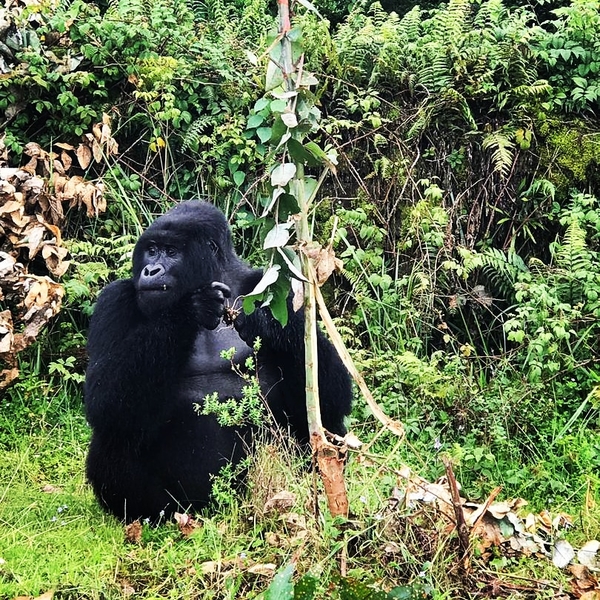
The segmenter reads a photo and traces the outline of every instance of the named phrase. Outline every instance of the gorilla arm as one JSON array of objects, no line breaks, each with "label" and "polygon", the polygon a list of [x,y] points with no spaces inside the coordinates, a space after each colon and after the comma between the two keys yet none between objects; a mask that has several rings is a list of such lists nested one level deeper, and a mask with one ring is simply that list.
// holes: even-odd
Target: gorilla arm
[{"label": "gorilla arm", "polygon": [[99,297],[91,322],[88,337],[89,364],[86,375],[85,392],[86,417],[97,433],[121,435],[130,432],[143,431],[151,436],[153,429],[163,422],[160,414],[171,410],[166,401],[167,386],[172,383],[181,361],[190,348],[195,336],[194,328],[189,325],[185,328],[183,319],[172,319],[165,315],[157,315],[151,319],[142,315],[137,306],[135,289],[132,280],[120,280],[109,285]]},{"label": "gorilla arm", "polygon": [[[233,323],[242,339],[251,346],[257,337],[261,338],[261,349],[259,355],[259,364],[262,355],[267,363],[277,363],[282,371],[288,393],[282,409],[300,440],[307,441],[308,436],[305,397],[304,314],[303,309],[294,312],[290,298],[288,302],[288,322],[284,328],[273,316],[268,308],[257,308],[250,314],[240,313]],[[341,435],[347,433],[343,418],[351,412],[352,390],[350,378],[336,350],[322,332],[318,330],[318,352],[319,392],[323,425],[328,431]]]},{"label": "gorilla arm", "polygon": [[192,350],[194,342],[202,326],[208,329],[216,326],[220,315],[216,317],[223,300],[222,288],[215,284],[180,301],[170,310],[146,316],[138,309],[135,287],[132,279],[116,281],[108,286],[99,297],[90,326],[88,340],[89,363],[85,386],[85,403],[87,419],[98,433],[112,435],[134,434],[139,435],[143,432],[144,439],[150,439],[177,408],[176,390],[180,372]]}]

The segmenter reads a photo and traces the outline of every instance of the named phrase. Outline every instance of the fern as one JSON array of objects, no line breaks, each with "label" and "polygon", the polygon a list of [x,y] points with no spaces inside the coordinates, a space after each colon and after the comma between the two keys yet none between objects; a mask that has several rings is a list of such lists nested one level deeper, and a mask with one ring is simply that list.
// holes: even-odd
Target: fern
[{"label": "fern", "polygon": [[494,166],[494,171],[498,172],[502,178],[506,178],[509,174],[514,160],[514,149],[515,145],[511,138],[514,137],[514,132],[501,131],[497,130],[488,134],[483,141],[483,146],[484,150],[491,150],[492,154],[491,158]]},{"label": "fern", "polygon": [[469,0],[450,0],[445,9],[436,11],[430,22],[430,31],[433,31],[436,39],[446,44],[453,43],[463,37],[465,32],[471,27],[470,20],[471,7]]},{"label": "fern", "polygon": [[201,135],[208,126],[214,124],[215,118],[211,115],[202,115],[192,123],[189,127],[183,138],[181,147],[183,151],[191,150],[197,152],[199,148]]},{"label": "fern", "polygon": [[401,20],[398,27],[400,36],[404,37],[407,41],[412,42],[419,40],[422,32],[422,22],[421,11],[418,6],[414,6]]},{"label": "fern", "polygon": [[514,290],[514,286],[522,274],[529,271],[527,266],[519,255],[512,250],[505,252],[496,248],[488,248],[481,255],[482,270],[488,276],[490,281],[496,290],[508,298],[512,297]]},{"label": "fern", "polygon": [[577,219],[574,219],[567,227],[562,242],[558,247],[555,255],[558,266],[575,275],[579,272],[586,272],[590,270],[591,260],[588,244],[586,240],[586,232]]}]

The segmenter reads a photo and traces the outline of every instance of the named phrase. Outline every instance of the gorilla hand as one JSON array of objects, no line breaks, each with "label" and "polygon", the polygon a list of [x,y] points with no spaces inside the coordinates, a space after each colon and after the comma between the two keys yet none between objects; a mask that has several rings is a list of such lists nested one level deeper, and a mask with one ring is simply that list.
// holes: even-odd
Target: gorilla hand
[{"label": "gorilla hand", "polygon": [[200,325],[210,330],[214,330],[218,325],[224,312],[224,308],[225,298],[231,297],[231,291],[229,287],[223,283],[219,282],[212,282],[212,283],[197,290],[191,295],[192,308]]}]

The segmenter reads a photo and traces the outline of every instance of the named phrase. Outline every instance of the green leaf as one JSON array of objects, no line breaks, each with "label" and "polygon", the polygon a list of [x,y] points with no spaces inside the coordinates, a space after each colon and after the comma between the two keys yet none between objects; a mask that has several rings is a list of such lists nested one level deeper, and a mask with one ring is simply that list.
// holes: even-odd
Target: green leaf
[{"label": "green leaf", "polygon": [[305,177],[304,182],[304,204],[307,205],[311,202],[314,195],[315,195],[318,188],[318,181],[313,178],[309,177]]},{"label": "green leaf", "polygon": [[295,568],[295,563],[291,563],[284,568],[279,570],[274,577],[265,594],[265,600],[285,600],[294,598],[294,590],[292,578]]},{"label": "green leaf", "polygon": [[267,143],[265,142],[269,141],[272,136],[272,128],[270,127],[259,127],[256,131],[257,134],[262,143]]},{"label": "green leaf", "polygon": [[[264,295],[268,290],[269,287],[276,283],[279,277],[281,266],[279,265],[273,265],[265,270],[261,279],[252,291],[243,298],[243,309],[246,314],[250,314],[254,311],[256,302],[264,299]],[[269,305],[271,300],[265,301],[264,305]]]},{"label": "green leaf", "polygon": [[274,248],[285,246],[290,238],[289,228],[294,224],[290,221],[285,223],[278,223],[267,233],[263,245],[263,249]]},{"label": "green leaf", "polygon": [[279,116],[278,116],[273,124],[272,129],[272,136],[270,141],[274,145],[278,145],[283,137],[288,131],[288,129]]},{"label": "green leaf", "polygon": [[283,259],[285,263],[289,269],[291,274],[297,279],[301,281],[308,282],[308,279],[302,274],[301,269],[299,257],[297,255],[292,249],[279,247],[278,246],[277,250]]},{"label": "green leaf", "polygon": [[270,107],[271,112],[276,113],[281,113],[285,110],[287,106],[287,102],[283,100],[277,99],[272,101],[271,100]]},{"label": "green leaf", "polygon": [[277,200],[285,191],[282,187],[278,187],[273,190],[271,198],[265,208],[262,214],[261,213],[261,218],[266,217],[272,209],[274,205]]},{"label": "green leaf", "polygon": [[283,74],[279,65],[273,61],[269,61],[267,68],[265,87],[265,90],[268,91],[274,89],[283,84],[284,81]]},{"label": "green leaf", "polygon": [[264,97],[257,100],[257,101],[254,106],[254,112],[258,113],[268,106],[270,102],[269,98]]},{"label": "green leaf", "polygon": [[235,183],[238,187],[242,185],[245,179],[246,175],[243,171],[236,171],[233,175],[233,179]]},{"label": "green leaf", "polygon": [[279,277],[281,267],[278,265],[273,265],[264,271],[262,278],[255,287],[247,296],[257,296],[263,293],[268,287],[276,282]]},{"label": "green leaf", "polygon": [[295,114],[291,112],[283,112],[281,115],[281,119],[287,127],[292,128],[296,127],[298,124],[297,118]]},{"label": "green leaf", "polygon": [[291,98],[298,96],[298,92],[294,90],[290,90],[288,91],[276,91],[272,92],[272,94],[275,98],[283,100],[287,100]]},{"label": "green leaf", "polygon": [[[281,285],[278,281],[273,291],[274,293],[269,305],[271,311],[276,320],[283,326],[287,325],[288,317],[288,310],[287,299],[289,292],[289,285],[286,283]],[[279,600],[286,598],[293,598],[293,591],[291,595],[286,595],[284,590],[284,595],[278,596],[278,595],[269,597],[271,598]]]},{"label": "green leaf", "polygon": [[307,164],[311,166],[317,166],[321,164],[321,162],[315,158],[314,154],[309,151],[297,140],[292,138],[288,140],[288,144],[287,145],[289,153],[293,160],[302,164]]},{"label": "green leaf", "polygon": [[297,0],[298,2],[310,11],[314,12],[320,19],[324,19],[323,18],[316,8],[312,3],[307,0]]},{"label": "green leaf", "polygon": [[283,187],[295,176],[297,168],[295,164],[291,163],[284,163],[279,165],[272,171],[271,176],[271,185],[274,187],[280,186]]},{"label": "green leaf", "polygon": [[259,127],[263,122],[265,117],[259,114],[254,114],[249,117],[247,124],[247,129],[251,129]]},{"label": "green leaf", "polygon": [[294,600],[313,600],[316,594],[319,580],[314,576],[307,574],[302,577],[295,585],[294,590]]}]

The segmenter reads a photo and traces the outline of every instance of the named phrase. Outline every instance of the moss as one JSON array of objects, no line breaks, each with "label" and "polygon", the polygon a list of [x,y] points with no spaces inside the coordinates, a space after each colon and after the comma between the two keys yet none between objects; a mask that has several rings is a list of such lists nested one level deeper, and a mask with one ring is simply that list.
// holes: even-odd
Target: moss
[{"label": "moss", "polygon": [[597,175],[600,153],[600,132],[591,130],[586,124],[580,121],[574,121],[567,124],[552,120],[548,120],[538,129],[545,142],[541,147],[540,158],[540,165],[548,170],[547,178],[555,184],[560,194],[567,193],[570,188],[585,185],[597,188],[600,183],[597,179]]}]

